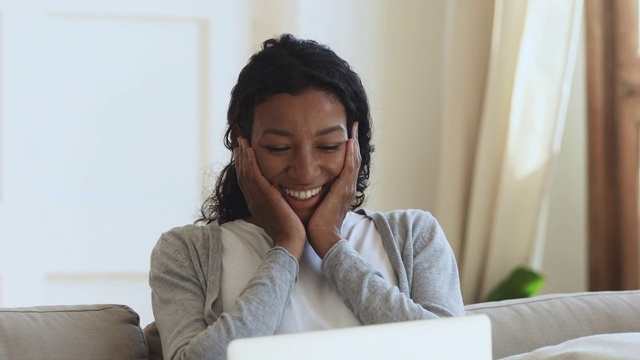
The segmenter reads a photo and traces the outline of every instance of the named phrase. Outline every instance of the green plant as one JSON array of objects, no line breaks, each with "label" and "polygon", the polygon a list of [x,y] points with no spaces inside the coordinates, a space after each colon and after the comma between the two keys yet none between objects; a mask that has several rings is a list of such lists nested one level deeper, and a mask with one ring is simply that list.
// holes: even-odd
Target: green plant
[{"label": "green plant", "polygon": [[495,301],[529,297],[534,295],[541,289],[545,282],[544,276],[534,270],[524,267],[518,267],[503,281],[492,291],[486,301]]}]

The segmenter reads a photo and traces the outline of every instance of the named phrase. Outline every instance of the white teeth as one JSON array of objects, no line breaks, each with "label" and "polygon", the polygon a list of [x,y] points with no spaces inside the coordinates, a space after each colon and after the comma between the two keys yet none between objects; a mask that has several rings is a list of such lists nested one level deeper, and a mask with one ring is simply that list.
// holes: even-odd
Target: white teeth
[{"label": "white teeth", "polygon": [[284,188],[285,193],[290,196],[298,200],[306,200],[316,195],[321,191],[321,187],[311,190],[303,191],[299,191],[291,190]]}]

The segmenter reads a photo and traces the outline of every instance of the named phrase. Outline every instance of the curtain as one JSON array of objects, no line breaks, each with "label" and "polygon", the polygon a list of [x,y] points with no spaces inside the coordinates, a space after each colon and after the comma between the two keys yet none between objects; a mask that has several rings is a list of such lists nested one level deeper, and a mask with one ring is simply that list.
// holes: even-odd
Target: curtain
[{"label": "curtain", "polygon": [[[458,258],[464,299],[467,304],[482,301],[494,287],[516,267],[523,265],[536,268],[540,266],[545,234],[550,185],[554,163],[560,146],[580,37],[583,1],[513,0],[484,1],[484,11],[470,12],[467,6],[481,6],[473,2],[452,2],[449,13],[451,26],[447,41],[452,45],[444,52],[449,65],[445,72],[445,95],[442,152],[437,215],[446,231]],[[466,47],[470,39],[482,39],[472,48]],[[481,85],[472,90],[466,87],[478,80]],[[459,75],[461,71],[473,72],[469,79]],[[478,35],[481,30],[490,35],[484,38]],[[476,22],[470,22],[468,16],[475,16]],[[488,7],[492,12],[488,19],[486,12]],[[460,59],[459,53],[468,55]]]}]

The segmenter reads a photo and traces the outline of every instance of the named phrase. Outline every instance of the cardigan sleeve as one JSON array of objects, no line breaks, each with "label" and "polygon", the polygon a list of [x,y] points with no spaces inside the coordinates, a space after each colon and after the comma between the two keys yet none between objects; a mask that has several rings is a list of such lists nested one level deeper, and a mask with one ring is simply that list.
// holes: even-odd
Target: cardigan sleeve
[{"label": "cardigan sleeve", "polygon": [[198,245],[204,243],[211,244],[208,239],[193,240],[199,237],[206,237],[202,231],[171,231],[162,235],[152,252],[151,258],[150,285],[152,292],[152,303],[154,315],[162,343],[164,358],[169,359],[225,359],[228,343],[233,339],[254,336],[272,335],[280,324],[282,315],[289,301],[298,272],[298,262],[285,248],[275,247],[267,253],[257,272],[238,297],[235,308],[221,314],[208,323],[204,316],[206,303],[207,286],[218,286],[214,279],[210,284],[207,278],[207,266],[219,266],[219,264],[207,264],[208,249]]},{"label": "cardigan sleeve", "polygon": [[425,212],[419,212],[390,217],[386,229],[379,229],[380,222],[375,223],[382,237],[394,237],[405,236],[401,239],[393,239],[399,256],[393,258],[403,263],[393,268],[404,270],[408,284],[404,290],[390,284],[343,239],[332,247],[323,260],[323,272],[343,298],[346,304],[364,325],[452,316],[465,315],[460,289],[458,272],[455,257],[442,230],[433,217]]}]

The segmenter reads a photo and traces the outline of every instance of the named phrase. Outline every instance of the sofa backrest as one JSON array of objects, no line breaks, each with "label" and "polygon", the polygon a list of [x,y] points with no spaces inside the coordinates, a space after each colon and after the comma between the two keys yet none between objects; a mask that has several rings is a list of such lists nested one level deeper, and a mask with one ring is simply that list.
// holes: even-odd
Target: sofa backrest
[{"label": "sofa backrest", "polygon": [[510,300],[469,305],[465,307],[467,314],[487,314],[492,321],[492,337],[494,360],[509,356],[529,352],[544,346],[556,345],[569,340],[591,335],[630,332],[640,332],[640,291],[615,291],[613,292],[591,292],[537,296],[532,298]]},{"label": "sofa backrest", "polygon": [[[124,305],[66,305],[19,308],[0,308],[0,359],[62,359],[66,360],[83,359],[109,360],[144,359],[162,359],[162,350],[155,323],[149,324],[144,331],[140,328],[139,317],[135,311]],[[546,346],[559,344],[569,340],[592,335],[631,332],[640,332],[640,291],[616,291],[612,292],[592,292],[538,296],[531,298],[474,304],[465,306],[467,314],[486,314],[492,321],[493,353],[495,359],[528,352]]]},{"label": "sofa backrest", "polygon": [[0,308],[0,359],[12,360],[17,359],[84,360],[88,359],[101,360],[148,359],[148,351],[142,330],[139,325],[139,315],[126,305],[67,305],[65,306],[48,306],[21,308]]}]

